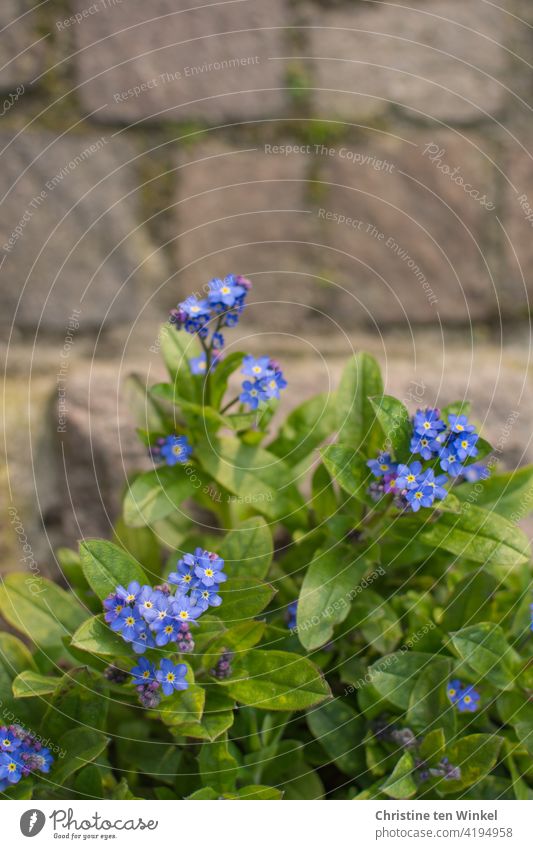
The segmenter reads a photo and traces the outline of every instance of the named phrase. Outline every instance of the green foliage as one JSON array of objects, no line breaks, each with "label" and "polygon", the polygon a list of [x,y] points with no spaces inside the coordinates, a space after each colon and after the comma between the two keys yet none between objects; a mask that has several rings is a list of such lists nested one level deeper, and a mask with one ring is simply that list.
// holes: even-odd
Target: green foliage
[{"label": "green foliage", "polygon": [[[49,740],[56,757],[49,776],[36,773],[4,793],[9,798],[209,799],[531,799],[533,792],[533,674],[531,670],[530,543],[516,523],[532,510],[532,468],[495,474],[474,484],[450,479],[447,497],[414,513],[402,492],[387,494],[367,464],[385,450],[394,462],[411,463],[412,410],[385,392],[379,366],[372,356],[360,352],[346,364],[337,391],[310,398],[276,422],[276,401],[263,402],[255,412],[233,405],[234,384],[245,354],[230,353],[204,378],[191,373],[188,360],[202,352],[201,340],[167,325],[160,334],[161,352],[171,380],[152,387],[136,376],[127,383],[145,446],[167,435],[186,435],[194,451],[188,465],[160,466],[131,478],[112,540],[83,540],[79,553],[62,548],[57,555],[69,591],[38,575],[7,574],[0,588],[0,614],[24,639],[0,633],[0,686],[4,716]],[[192,652],[175,642],[147,649],[144,658],[157,664],[164,658],[185,666],[186,688],[142,705],[129,673],[140,657],[105,620],[101,603],[122,584],[163,585],[181,557],[198,547],[216,552],[225,563],[217,601],[191,626]],[[442,417],[469,413],[466,403],[444,407]],[[486,440],[478,439],[479,459],[491,450]],[[425,467],[440,474],[436,455]]]}]

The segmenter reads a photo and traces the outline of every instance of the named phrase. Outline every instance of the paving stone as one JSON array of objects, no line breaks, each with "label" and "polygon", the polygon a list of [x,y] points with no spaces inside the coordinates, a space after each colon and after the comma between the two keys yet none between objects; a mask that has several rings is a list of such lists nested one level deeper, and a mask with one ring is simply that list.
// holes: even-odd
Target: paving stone
[{"label": "paving stone", "polygon": [[391,105],[401,105],[412,118],[459,123],[480,120],[500,114],[505,104],[505,84],[509,60],[505,48],[519,24],[515,18],[480,0],[414,0],[410,3],[354,3],[328,10],[321,5],[311,4],[308,9],[310,52],[314,58],[315,110],[323,117],[339,117],[352,120],[383,112]]},{"label": "paving stone", "polygon": [[416,322],[464,324],[497,316],[500,308],[502,282],[497,277],[497,193],[493,166],[476,148],[476,136],[463,139],[452,133],[410,134],[408,139],[399,140],[375,133],[368,134],[366,143],[332,147],[321,157],[319,176],[323,191],[315,210],[323,229],[321,240],[331,248],[324,251],[323,263],[339,287],[337,306],[343,316],[351,316],[352,323],[402,324],[406,326]]},{"label": "paving stone", "polygon": [[175,243],[179,268],[177,276],[179,293],[183,298],[199,290],[211,278],[231,271],[251,275],[255,286],[249,300],[247,324],[264,327],[266,314],[271,327],[295,332],[302,321],[310,321],[312,326],[323,322],[322,310],[326,309],[331,295],[329,286],[319,276],[322,249],[318,243],[319,227],[308,197],[308,182],[314,158],[306,153],[281,154],[265,152],[264,146],[249,150],[214,141],[194,148],[188,156],[180,158],[178,201],[176,208],[178,237]]},{"label": "paving stone", "polygon": [[514,303],[505,302],[505,314],[520,317],[530,315],[533,296],[533,280],[531,272],[533,260],[533,155],[530,131],[523,138],[525,150],[517,144],[509,144],[502,163],[504,173],[507,179],[503,191],[505,199],[505,213],[504,217],[508,238],[505,243],[505,251],[509,273],[509,281],[517,294]]},{"label": "paving stone", "polygon": [[[186,9],[177,9],[174,0],[153,0],[148,4],[143,0],[116,1],[88,16],[74,28],[78,46],[81,51],[76,58],[81,98],[86,109],[100,109],[97,118],[105,121],[172,120],[207,119],[210,123],[229,118],[254,119],[278,114],[283,108],[284,63],[271,59],[284,54],[284,0],[261,0],[207,5],[199,0],[185,4]],[[79,14],[86,6],[86,0],[75,0],[73,7]]]},{"label": "paving stone", "polygon": [[[35,13],[26,14],[33,4],[30,0],[2,0],[0,7],[0,31],[2,32],[0,40],[0,90],[15,94],[17,87],[22,86],[32,81],[44,68],[44,53],[43,44],[35,28]],[[5,105],[5,100],[0,106],[0,111]]]},{"label": "paving stone", "polygon": [[2,275],[7,282],[0,291],[0,322],[25,328],[62,329],[67,325],[71,309],[81,310],[80,321],[85,331],[109,322],[133,320],[144,298],[164,277],[162,262],[143,230],[136,230],[139,224],[135,158],[136,148],[121,137],[73,135],[60,138],[42,131],[21,133],[14,141],[6,133],[0,136],[1,153],[0,192],[4,199],[0,208]]}]

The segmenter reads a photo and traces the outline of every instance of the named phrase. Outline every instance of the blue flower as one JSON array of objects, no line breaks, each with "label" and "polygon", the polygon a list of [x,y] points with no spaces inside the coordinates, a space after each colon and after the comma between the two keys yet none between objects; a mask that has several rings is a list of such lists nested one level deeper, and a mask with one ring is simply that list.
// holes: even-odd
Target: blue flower
[{"label": "blue flower", "polygon": [[460,460],[463,461],[470,457],[475,457],[479,453],[476,444],[479,438],[478,434],[472,433],[463,433],[452,441],[451,446]]},{"label": "blue flower", "polygon": [[166,438],[160,448],[160,454],[168,466],[173,466],[177,464],[184,464],[188,462],[193,450],[186,436],[177,436],[173,435]]},{"label": "blue flower", "polygon": [[271,375],[261,380],[264,390],[267,394],[268,399],[274,398],[279,399],[280,397],[280,391],[286,388],[288,384],[284,377],[282,372],[278,370]]},{"label": "blue flower", "polygon": [[132,641],[132,647],[135,653],[141,655],[149,648],[155,648],[155,641],[148,627],[139,627],[139,629]]},{"label": "blue flower", "polygon": [[297,612],[298,602],[297,601],[290,603],[287,607],[287,627],[290,631],[296,628],[297,622]]},{"label": "blue flower", "polygon": [[457,415],[449,415],[449,426],[452,433],[455,434],[472,433],[475,431],[475,427],[468,423],[467,417],[464,415],[455,416]]},{"label": "blue flower", "polygon": [[191,591],[191,602],[201,608],[203,613],[210,607],[219,607],[222,603],[222,599],[218,594],[218,585],[214,585],[209,587],[199,587]]},{"label": "blue flower", "polygon": [[462,473],[463,467],[452,444],[442,448],[439,453],[439,457],[440,467],[449,474],[453,476],[456,476]]},{"label": "blue flower", "polygon": [[490,471],[488,467],[480,463],[476,463],[466,467],[465,468],[462,473],[463,477],[467,482],[474,483],[485,480],[490,476]]},{"label": "blue flower", "polygon": [[242,385],[243,391],[238,399],[243,403],[249,404],[252,410],[254,410],[258,408],[260,402],[268,400],[268,393],[266,392],[261,380],[257,380],[252,383],[251,381],[244,381]]},{"label": "blue flower", "polygon": [[154,664],[144,658],[140,658],[137,666],[131,669],[131,675],[134,677],[133,684],[139,686],[155,681],[156,670]]},{"label": "blue flower", "polygon": [[112,593],[104,600],[103,605],[105,611],[104,618],[107,623],[110,624],[115,621],[125,606],[124,602],[116,593]]},{"label": "blue flower", "polygon": [[433,469],[428,469],[419,476],[420,481],[424,487],[432,487],[435,498],[441,500],[447,497],[448,493],[444,486],[449,480],[447,475],[440,475],[436,477],[435,476]]},{"label": "blue flower", "polygon": [[447,689],[447,694],[452,704],[456,704],[460,696],[462,689],[462,685],[459,679],[454,679],[449,682]]},{"label": "blue flower", "polygon": [[194,569],[197,563],[197,558],[190,554],[187,554],[177,562],[177,571],[170,573],[168,577],[169,583],[176,585],[183,590],[187,590],[193,588],[199,583],[194,573]]},{"label": "blue flower", "polygon": [[440,431],[444,430],[446,426],[440,417],[440,411],[437,409],[429,409],[423,410],[418,410],[414,418],[413,424],[415,433],[421,436],[426,436],[434,439]]},{"label": "blue flower", "polygon": [[175,665],[168,659],[163,659],[160,664],[160,668],[156,671],[156,679],[160,682],[164,695],[169,696],[175,691],[181,691],[188,688],[188,682],[184,680],[188,669],[185,664],[179,664]]},{"label": "blue flower", "polygon": [[479,708],[480,695],[472,686],[468,685],[461,690],[456,704],[459,712],[474,712]]},{"label": "blue flower", "polygon": [[201,375],[206,373],[207,367],[207,358],[205,352],[197,357],[189,359],[189,364],[192,375]]},{"label": "blue flower", "polygon": [[418,512],[421,507],[428,507],[432,506],[435,496],[433,488],[426,486],[417,485],[416,488],[408,489],[405,496],[413,512]]},{"label": "blue flower", "polygon": [[[214,351],[220,351],[224,346],[225,342],[223,334],[219,332],[214,332],[212,338],[212,346]],[[213,364],[213,366],[216,365],[216,359]]]},{"label": "blue flower", "polygon": [[418,434],[414,434],[410,443],[410,451],[415,454],[420,454],[424,460],[429,460],[433,457],[435,448],[434,447],[435,441],[429,437],[425,436],[421,436]]},{"label": "blue flower", "polygon": [[400,490],[405,489],[412,489],[418,486],[418,477],[420,474],[422,469],[422,465],[419,461],[415,461],[409,465],[403,464],[399,464],[397,469],[396,488]]},{"label": "blue flower", "polygon": [[139,613],[135,608],[125,607],[111,624],[111,629],[116,632],[120,633],[126,642],[132,642],[136,636],[139,628],[143,623]]},{"label": "blue flower", "polygon": [[160,647],[166,645],[170,642],[176,641],[179,631],[179,624],[174,617],[169,616],[162,621],[157,620],[152,624],[152,628],[156,634],[155,639],[156,645]]},{"label": "blue flower", "polygon": [[4,727],[0,727],[0,751],[7,752],[12,752],[21,746],[21,740],[11,731]]},{"label": "blue flower", "polygon": [[157,602],[162,598],[166,598],[163,593],[148,586],[143,586],[137,598],[137,607],[140,613],[146,621],[151,621],[152,615],[156,609]]},{"label": "blue flower", "polygon": [[185,301],[179,304],[178,310],[180,315],[184,316],[184,326],[186,331],[193,334],[203,330],[205,325],[209,320],[211,316],[209,304],[206,300],[199,300],[192,296]]},{"label": "blue flower", "polygon": [[390,454],[386,453],[381,453],[377,459],[368,460],[367,465],[373,474],[378,478],[388,474],[394,474],[397,469],[397,464],[391,462]]},{"label": "blue flower", "polygon": [[218,278],[213,279],[209,283],[208,301],[211,306],[220,309],[229,309],[241,304],[247,292],[246,288],[239,284],[234,275],[228,275],[223,280]]},{"label": "blue flower", "polygon": [[0,780],[5,780],[10,784],[15,784],[19,782],[22,777],[22,765],[18,758],[10,753],[4,752],[0,752]]},{"label": "blue flower", "polygon": [[116,590],[116,594],[122,601],[125,605],[134,605],[141,591],[141,586],[139,582],[133,580],[126,589],[122,586],[118,586]]},{"label": "blue flower", "polygon": [[200,580],[204,587],[211,587],[216,584],[226,581],[227,577],[222,570],[224,566],[224,561],[215,554],[205,551],[199,559],[195,569],[195,575]]},{"label": "blue flower", "polygon": [[173,617],[180,623],[197,619],[203,612],[201,608],[193,603],[189,597],[180,594],[175,597],[173,605]]},{"label": "blue flower", "polygon": [[156,623],[162,623],[165,619],[171,615],[172,601],[172,597],[156,590],[157,596],[152,605],[147,611],[145,608],[143,615],[145,620],[152,625]]},{"label": "blue flower", "polygon": [[244,357],[242,368],[241,370],[243,374],[257,380],[265,377],[271,374],[273,372],[270,368],[270,357],[264,356],[257,358],[250,355]]}]

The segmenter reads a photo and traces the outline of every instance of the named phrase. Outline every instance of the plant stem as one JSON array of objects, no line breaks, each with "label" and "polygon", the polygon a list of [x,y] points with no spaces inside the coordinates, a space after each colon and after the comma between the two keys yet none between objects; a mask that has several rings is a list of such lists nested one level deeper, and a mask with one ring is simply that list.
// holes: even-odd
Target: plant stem
[{"label": "plant stem", "polygon": [[236,403],[239,401],[240,396],[238,395],[227,404],[219,413],[223,414]]}]

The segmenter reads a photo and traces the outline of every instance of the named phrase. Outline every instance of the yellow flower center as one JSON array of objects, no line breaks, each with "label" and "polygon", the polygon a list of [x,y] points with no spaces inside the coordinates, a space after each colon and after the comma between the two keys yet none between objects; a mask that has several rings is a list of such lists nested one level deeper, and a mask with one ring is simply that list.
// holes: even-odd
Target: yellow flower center
[{"label": "yellow flower center", "polygon": [[221,293],[225,295],[230,293],[230,288],[226,286],[225,286],[221,288]]},{"label": "yellow flower center", "polygon": [[172,449],[174,455],[179,456],[181,455],[182,451],[182,447],[179,445],[174,445]]},{"label": "yellow flower center", "polygon": [[208,568],[206,568],[205,571],[205,576],[208,577],[213,577],[214,572],[213,571],[212,569]]},{"label": "yellow flower center", "polygon": [[430,422],[426,421],[425,421],[423,425],[424,429],[428,430],[432,427],[431,426]]},{"label": "yellow flower center", "polygon": [[464,426],[460,425],[461,424],[456,424],[456,429],[458,432],[462,432],[464,430]]},{"label": "yellow flower center", "polygon": [[262,373],[260,372],[262,371],[261,367],[256,365],[252,369],[252,371],[256,374]]},{"label": "yellow flower center", "polygon": [[135,595],[131,594],[129,594],[126,599],[127,603],[131,603],[135,601]]},{"label": "yellow flower center", "polygon": [[133,617],[127,617],[126,619],[126,623],[129,627],[130,626],[134,625],[135,621]]},{"label": "yellow flower center", "polygon": [[179,617],[182,619],[188,619],[189,614],[188,613],[187,611],[183,610],[179,612]]},{"label": "yellow flower center", "polygon": [[469,696],[465,696],[464,699],[465,704],[469,704],[471,701],[471,697]]},{"label": "yellow flower center", "polygon": [[461,443],[462,448],[465,449],[468,447],[468,443],[467,440],[463,440]]},{"label": "yellow flower center", "polygon": [[16,771],[16,765],[14,762],[10,762],[7,767],[10,772],[12,772]]},{"label": "yellow flower center", "polygon": [[171,625],[167,625],[164,630],[166,634],[171,634],[173,631],[173,626]]},{"label": "yellow flower center", "polygon": [[175,681],[175,677],[174,673],[170,672],[168,674],[167,672],[166,678],[167,682],[172,683]]},{"label": "yellow flower center", "polygon": [[150,601],[146,601],[144,606],[145,606],[146,609],[150,609],[153,607],[153,603]]},{"label": "yellow flower center", "polygon": [[142,673],[142,677],[146,679],[150,677],[150,672],[149,670],[146,670]]}]

